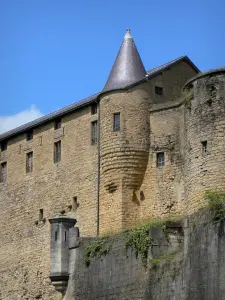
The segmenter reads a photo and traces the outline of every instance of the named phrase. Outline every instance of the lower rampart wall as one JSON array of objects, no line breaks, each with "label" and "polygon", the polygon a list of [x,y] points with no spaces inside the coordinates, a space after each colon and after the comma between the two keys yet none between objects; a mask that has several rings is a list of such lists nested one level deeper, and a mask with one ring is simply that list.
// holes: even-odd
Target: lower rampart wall
[{"label": "lower rampart wall", "polygon": [[175,228],[154,229],[149,232],[153,242],[149,255],[147,268],[144,267],[142,261],[135,258],[135,253],[130,250],[126,251],[125,246],[125,233],[113,239],[113,244],[111,249],[106,256],[92,259],[88,268],[84,263],[84,250],[88,243],[87,241],[81,241],[80,247],[75,250],[76,254],[73,259],[73,271],[70,275],[69,285],[64,300],[101,300],[105,299],[116,300],[184,300],[220,300],[224,299],[225,291],[224,281],[225,275],[225,257],[224,253],[225,245],[225,235],[221,229],[224,225],[219,230],[219,225],[214,225],[210,214],[206,212],[197,214],[188,218],[183,222],[184,240],[180,228]]}]

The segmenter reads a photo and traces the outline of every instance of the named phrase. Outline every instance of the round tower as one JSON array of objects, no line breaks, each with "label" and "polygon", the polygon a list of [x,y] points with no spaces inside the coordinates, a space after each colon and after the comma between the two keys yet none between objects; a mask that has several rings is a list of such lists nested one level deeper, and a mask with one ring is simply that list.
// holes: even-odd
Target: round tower
[{"label": "round tower", "polygon": [[133,220],[137,218],[137,212],[133,207],[134,201],[133,197],[134,193],[141,185],[148,162],[150,137],[149,113],[150,101],[147,92],[143,89],[143,84],[136,84],[145,78],[146,72],[129,30],[128,29],[106,84],[100,97],[100,146],[101,168],[101,203],[100,201],[101,228],[114,226],[108,221],[110,215],[117,224],[117,228],[126,227]]},{"label": "round tower", "polygon": [[185,107],[185,116],[184,157],[184,162],[185,194],[187,212],[191,213],[197,210],[205,204],[204,195],[206,189],[225,188],[225,69],[220,69],[201,74],[188,82],[184,87]]}]

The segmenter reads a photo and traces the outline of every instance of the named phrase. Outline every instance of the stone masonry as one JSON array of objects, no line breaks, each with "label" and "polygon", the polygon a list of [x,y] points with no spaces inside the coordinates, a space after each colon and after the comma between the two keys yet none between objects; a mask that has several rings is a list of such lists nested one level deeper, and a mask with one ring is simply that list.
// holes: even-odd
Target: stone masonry
[{"label": "stone masonry", "polygon": [[[0,153],[0,230],[1,234],[0,257],[0,300],[49,300],[62,299],[61,294],[54,289],[49,278],[50,262],[50,225],[48,220],[57,215],[65,215],[76,219],[82,237],[91,237],[132,227],[145,220],[192,214],[204,205],[203,194],[206,188],[224,188],[225,176],[225,142],[224,135],[225,123],[224,119],[225,107],[225,69],[203,73],[186,57],[182,57],[152,70],[146,72],[130,33],[127,32],[106,85],[101,93],[90,97],[68,107],[6,133],[0,135],[1,148]],[[55,143],[61,141],[61,160],[55,164],[54,159]],[[27,154],[32,152],[33,158],[33,171],[26,173]],[[118,131],[113,131],[115,113],[120,113],[120,126]],[[34,137],[28,141],[26,137],[31,129]],[[54,128],[56,121],[61,121],[58,129]],[[159,166],[159,154],[163,164]]]}]

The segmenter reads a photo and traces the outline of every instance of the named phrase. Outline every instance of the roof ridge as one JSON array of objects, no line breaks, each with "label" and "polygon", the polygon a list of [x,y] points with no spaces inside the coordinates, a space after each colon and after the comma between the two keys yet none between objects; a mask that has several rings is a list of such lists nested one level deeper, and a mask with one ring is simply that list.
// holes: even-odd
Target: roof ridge
[{"label": "roof ridge", "polygon": [[[75,110],[88,105],[93,102],[96,101],[101,92],[82,99],[80,100],[53,112],[43,116],[30,122],[26,123],[8,131],[1,134],[0,135],[0,141],[10,138],[15,135],[23,132],[27,130],[48,122],[54,119],[62,116]],[[180,61],[183,59],[187,60],[187,61],[197,72],[201,72],[188,57],[189,56],[182,56],[162,65],[158,67],[156,67],[148,71],[146,75],[141,79],[129,85],[124,86],[123,88],[127,88],[133,85],[143,82],[147,78],[145,77],[150,78],[157,75],[160,72]]]},{"label": "roof ridge", "polygon": [[147,73],[149,73],[159,68],[160,68],[160,69],[165,67],[176,62],[185,58],[186,56],[187,58],[186,54],[185,56],[181,56],[168,62],[153,68],[147,71]]}]

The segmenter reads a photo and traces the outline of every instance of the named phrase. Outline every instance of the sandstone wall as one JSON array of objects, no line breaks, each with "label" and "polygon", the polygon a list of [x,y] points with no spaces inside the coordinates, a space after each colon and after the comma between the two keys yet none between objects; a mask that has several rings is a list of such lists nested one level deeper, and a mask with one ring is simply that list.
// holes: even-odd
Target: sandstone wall
[{"label": "sandstone wall", "polygon": [[[225,125],[225,77],[224,71],[215,71],[198,77],[187,84],[184,91],[185,104],[185,128],[184,133],[185,149],[185,163],[184,167],[185,189],[185,197],[187,212],[191,213],[200,207],[205,204],[203,195],[205,190],[211,188],[224,188],[225,186]],[[203,148],[204,142],[207,142],[207,151],[205,152]]]},{"label": "sandstone wall", "polygon": [[[49,277],[50,261],[50,231],[48,219],[62,211],[76,218],[82,236],[93,236],[97,235],[98,209],[97,197],[98,191],[98,146],[91,143],[91,122],[97,120],[97,114],[92,115],[90,106],[67,115],[62,118],[62,128],[55,131],[53,121],[34,129],[34,139],[27,142],[25,134],[21,134],[8,140],[8,149],[0,154],[1,163],[7,161],[7,183],[0,183],[0,222],[1,234],[0,257],[0,299],[9,300],[25,299],[29,300],[36,299],[50,300],[62,297],[54,291],[50,283]],[[186,62],[182,62],[145,83],[126,92],[119,92],[106,96],[100,110],[102,123],[100,128],[101,142],[100,228],[100,232],[113,231],[134,225],[144,219],[179,213],[182,209],[183,202],[183,185],[181,171],[183,149],[181,135],[178,128],[183,128],[183,111],[177,100],[180,96],[180,90],[184,82],[196,73]],[[53,160],[54,142],[61,140],[62,156],[60,163],[54,164]],[[113,113],[121,111],[121,132],[112,132]],[[156,168],[156,151],[164,151],[166,156],[166,166],[162,169]],[[26,173],[26,155],[33,150],[33,173]],[[154,89],[156,85],[163,86],[165,93],[163,97],[155,95]],[[77,197],[78,207],[74,211],[74,206],[73,197]],[[39,220],[40,209],[43,210],[44,221]],[[168,107],[167,103],[176,105]]]},{"label": "sandstone wall", "polygon": [[[1,153],[1,162],[7,161],[8,169],[7,183],[0,183],[0,222],[1,234],[0,257],[0,299],[6,300],[31,299],[61,299],[60,295],[56,295],[48,277],[50,268],[50,231],[48,219],[63,210],[76,217],[82,235],[96,235],[97,225],[97,146],[91,144],[91,121],[96,119],[98,115],[91,115],[90,106],[62,118],[62,128],[54,130],[53,121],[34,130],[34,140],[27,142],[24,134],[14,138],[9,141],[7,150]],[[62,144],[62,155],[60,163],[54,164],[53,157],[54,142],[60,140]],[[26,153],[33,150],[33,172],[26,175]],[[79,206],[75,212],[71,207],[72,202],[76,195]],[[39,209],[43,209],[45,221],[39,221]]]},{"label": "sandstone wall", "polygon": [[[152,110],[150,116],[150,125],[151,129],[150,140],[150,148],[148,164],[143,183],[136,195],[139,203],[140,220],[151,218],[158,218],[167,217],[171,215],[181,214],[183,207],[183,185],[182,166],[183,162],[182,153],[182,138],[178,130],[182,127],[183,107],[179,105],[177,108],[159,109]],[[162,167],[157,166],[157,153],[164,152],[165,158],[165,165]]]},{"label": "sandstone wall", "polygon": [[[176,102],[180,98],[181,94],[181,90],[183,86],[186,82],[188,80],[198,73],[185,61],[181,61],[175,65],[165,70],[158,75],[153,77],[149,81],[145,86],[146,89],[152,102],[156,104],[166,102]],[[155,92],[155,86],[163,87],[164,91],[163,95],[157,95]]]}]

